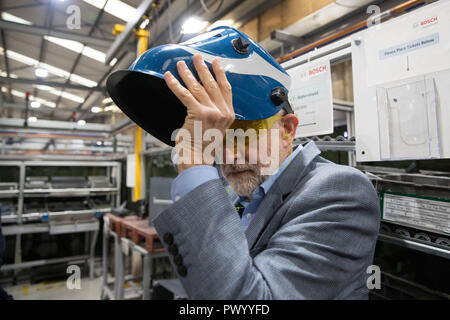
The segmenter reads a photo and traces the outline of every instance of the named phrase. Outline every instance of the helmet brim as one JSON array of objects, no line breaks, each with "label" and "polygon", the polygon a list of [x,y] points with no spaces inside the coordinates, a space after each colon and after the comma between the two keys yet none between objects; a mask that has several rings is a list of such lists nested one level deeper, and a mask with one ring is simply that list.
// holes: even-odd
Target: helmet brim
[{"label": "helmet brim", "polygon": [[156,138],[171,146],[175,146],[175,142],[171,138],[174,131],[182,127],[186,116],[186,108],[167,86],[162,76],[151,75],[143,72],[127,70],[120,70],[113,73],[108,77],[106,85],[108,93],[117,106],[132,120],[142,128]]}]

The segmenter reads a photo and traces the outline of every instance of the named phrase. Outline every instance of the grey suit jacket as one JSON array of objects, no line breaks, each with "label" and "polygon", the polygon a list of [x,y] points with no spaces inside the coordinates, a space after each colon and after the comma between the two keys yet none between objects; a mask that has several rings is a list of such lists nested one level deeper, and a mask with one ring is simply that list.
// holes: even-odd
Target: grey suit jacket
[{"label": "grey suit jacket", "polygon": [[274,183],[262,201],[247,230],[243,231],[238,213],[223,184],[219,179],[206,182],[196,188],[176,202],[153,220],[156,228],[170,254],[170,259],[181,280],[186,291],[191,299],[368,299],[366,268],[372,263],[379,226],[380,214],[378,197],[370,181],[359,171],[351,167],[338,165],[319,157],[320,152],[313,142],[309,142],[300,152]]}]

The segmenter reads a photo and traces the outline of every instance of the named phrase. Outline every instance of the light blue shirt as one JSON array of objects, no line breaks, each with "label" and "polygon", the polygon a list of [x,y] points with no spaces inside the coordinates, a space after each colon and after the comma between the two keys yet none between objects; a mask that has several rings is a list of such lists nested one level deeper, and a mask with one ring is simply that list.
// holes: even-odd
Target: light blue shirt
[{"label": "light blue shirt", "polygon": [[[214,166],[200,165],[198,166],[192,167],[184,171],[173,180],[171,187],[171,192],[172,200],[176,201],[200,185],[209,181],[220,178],[217,170]],[[254,212],[244,212],[241,219],[242,225],[245,230],[256,212],[257,207],[278,177],[279,177],[297,155],[303,147],[299,144],[298,147],[290,154],[270,177],[257,188],[253,192],[252,197],[253,201],[252,201],[245,197],[239,197],[240,205],[247,209],[250,204]]]}]

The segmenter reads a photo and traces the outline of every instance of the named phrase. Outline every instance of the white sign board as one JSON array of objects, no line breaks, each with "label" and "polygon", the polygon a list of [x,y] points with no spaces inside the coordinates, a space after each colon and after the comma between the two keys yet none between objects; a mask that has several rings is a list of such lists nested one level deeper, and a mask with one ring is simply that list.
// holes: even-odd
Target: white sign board
[{"label": "white sign board", "polygon": [[288,72],[291,76],[292,80],[291,87],[289,91],[289,100],[299,119],[299,124],[296,133],[296,138],[318,135],[328,134],[333,132],[333,101],[331,79],[331,73],[329,60],[321,59],[289,69]]},{"label": "white sign board", "polygon": [[375,25],[352,37],[352,52],[355,102],[355,128],[357,161],[367,161],[450,158],[450,125],[443,119],[450,119],[450,24],[450,1],[439,1],[416,10],[381,24]]},{"label": "white sign board", "polygon": [[136,158],[135,154],[128,154],[127,157],[127,161],[126,180],[126,186],[131,188],[135,187],[135,174]]},{"label": "white sign board", "polygon": [[416,196],[408,196],[399,194],[385,193],[383,195],[383,219],[417,227],[424,227],[442,233],[450,234],[450,202],[440,200],[436,198],[431,198]]}]

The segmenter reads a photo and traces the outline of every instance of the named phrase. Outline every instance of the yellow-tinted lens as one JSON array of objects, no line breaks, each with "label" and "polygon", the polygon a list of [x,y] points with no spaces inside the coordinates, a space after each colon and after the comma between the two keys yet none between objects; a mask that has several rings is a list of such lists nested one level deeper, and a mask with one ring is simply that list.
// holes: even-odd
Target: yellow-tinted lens
[{"label": "yellow-tinted lens", "polygon": [[[284,116],[279,115],[275,115],[269,118],[258,120],[235,120],[232,124],[229,129],[233,130],[237,130],[241,129],[243,131],[235,131],[235,134],[230,136],[226,135],[224,138],[224,143],[228,139],[233,140],[234,147],[236,151],[236,144],[238,139],[234,138],[237,136],[241,136],[244,135],[245,139],[245,146],[248,146],[250,142],[257,138],[260,134],[260,130],[267,130],[271,128],[275,123]],[[243,134],[236,134],[240,132]]]},{"label": "yellow-tinted lens", "polygon": [[283,117],[280,115],[275,115],[271,117],[266,119],[256,120],[235,120],[230,127],[230,129],[244,129],[242,130],[246,131],[249,129],[254,129],[259,135],[259,130],[265,130],[269,129],[273,126],[275,122],[281,119]]}]

